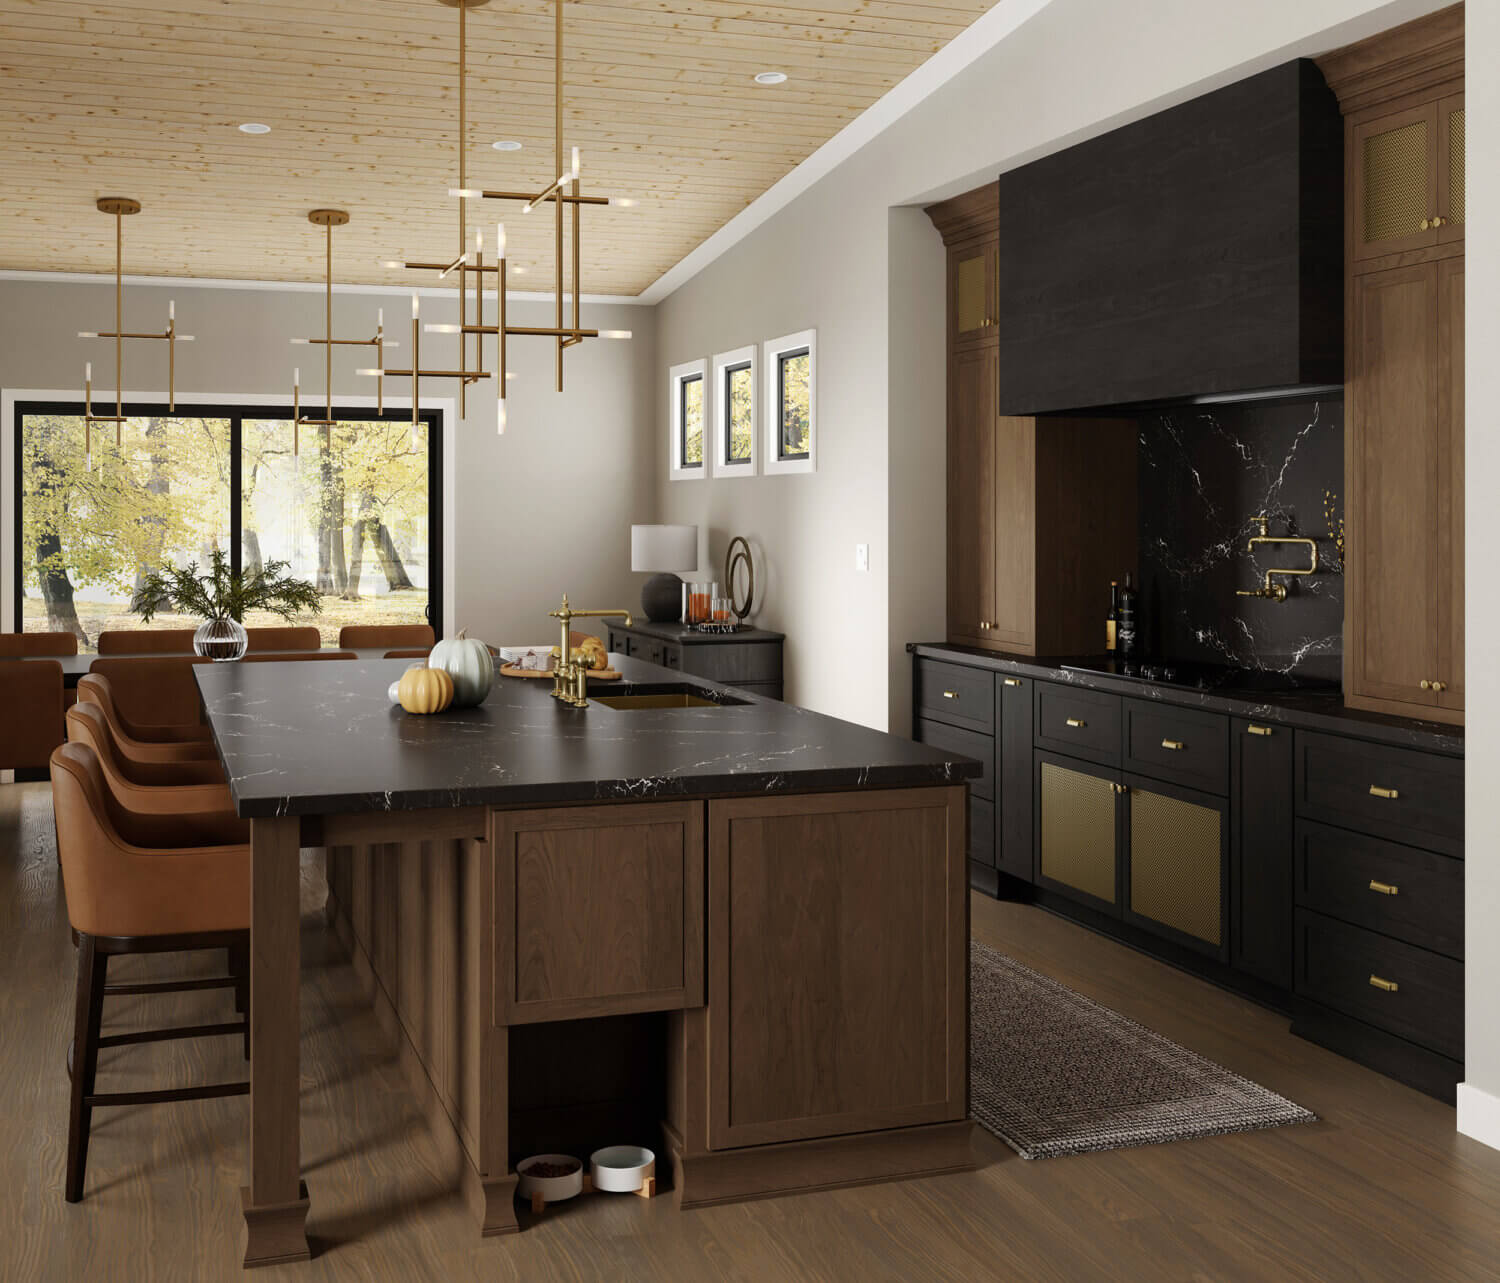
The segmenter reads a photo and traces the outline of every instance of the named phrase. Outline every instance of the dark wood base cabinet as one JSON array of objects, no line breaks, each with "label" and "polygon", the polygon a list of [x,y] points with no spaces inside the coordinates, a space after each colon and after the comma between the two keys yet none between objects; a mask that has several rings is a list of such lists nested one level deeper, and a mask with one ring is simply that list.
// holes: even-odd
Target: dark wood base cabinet
[{"label": "dark wood base cabinet", "polygon": [[1241,713],[1175,705],[1170,687],[1141,699],[1086,684],[1024,675],[1023,660],[990,661],[949,647],[921,647],[915,662],[916,736],[981,759],[985,769],[970,805],[968,854],[969,886],[990,895],[1026,898],[1281,1011],[1295,1010],[1294,1031],[1449,1101],[1462,1070],[1463,868],[1462,759],[1451,755],[1297,727],[1273,704],[1245,704]]}]

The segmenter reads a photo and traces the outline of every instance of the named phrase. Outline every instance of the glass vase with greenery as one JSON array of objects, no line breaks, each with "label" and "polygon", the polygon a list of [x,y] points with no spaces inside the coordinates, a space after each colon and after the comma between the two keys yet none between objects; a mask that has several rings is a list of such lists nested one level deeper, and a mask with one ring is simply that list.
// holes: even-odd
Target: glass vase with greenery
[{"label": "glass vase with greenery", "polygon": [[321,611],[321,595],[312,584],[288,575],[289,562],[270,560],[248,574],[233,571],[224,552],[216,547],[211,550],[209,571],[200,575],[198,562],[152,571],[143,578],[132,597],[131,608],[148,624],[157,612],[169,609],[203,619],[194,636],[195,653],[219,661],[240,659],[244,654],[249,640],[242,621],[247,611],[264,610],[289,621],[305,611],[315,614]]}]

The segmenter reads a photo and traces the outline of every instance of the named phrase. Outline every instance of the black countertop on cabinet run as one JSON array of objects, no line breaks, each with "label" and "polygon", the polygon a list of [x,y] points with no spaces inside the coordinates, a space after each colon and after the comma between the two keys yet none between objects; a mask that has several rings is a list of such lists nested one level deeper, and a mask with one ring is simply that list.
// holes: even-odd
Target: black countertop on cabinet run
[{"label": "black countertop on cabinet run", "polygon": [[646,635],[677,644],[705,644],[731,642],[743,643],[783,642],[785,634],[753,627],[742,628],[732,633],[705,633],[679,621],[658,624],[639,617],[628,626],[612,620],[606,621],[607,627],[617,631],[626,631]]},{"label": "black countertop on cabinet run", "polygon": [[1384,715],[1346,707],[1340,694],[1331,692],[1237,693],[1228,689],[1201,690],[1065,668],[1075,657],[1030,657],[942,643],[909,643],[908,651],[921,657],[960,663],[1138,698],[1365,739],[1390,745],[1460,756],[1465,752],[1463,727]]},{"label": "black countertop on cabinet run", "polygon": [[386,690],[411,661],[200,665],[194,671],[239,815],[247,817],[337,814],[483,805],[540,804],[813,790],[875,789],[962,781],[980,774],[980,764],[972,759],[616,655],[611,659],[624,681],[591,683],[590,696],[630,693],[641,688],[691,686],[709,698],[744,701],[726,707],[619,711],[594,702],[579,710],[552,699],[550,679],[499,678],[483,706],[431,716],[411,716],[387,701]]}]

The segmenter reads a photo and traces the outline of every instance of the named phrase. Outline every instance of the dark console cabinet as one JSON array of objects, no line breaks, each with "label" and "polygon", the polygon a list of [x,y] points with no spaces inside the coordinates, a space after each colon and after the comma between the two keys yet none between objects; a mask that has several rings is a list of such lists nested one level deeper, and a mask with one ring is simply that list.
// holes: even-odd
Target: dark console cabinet
[{"label": "dark console cabinet", "polygon": [[783,634],[759,629],[746,629],[730,634],[701,634],[680,623],[657,624],[641,621],[627,627],[611,624],[608,631],[608,649],[614,652],[778,700],[783,698]]}]

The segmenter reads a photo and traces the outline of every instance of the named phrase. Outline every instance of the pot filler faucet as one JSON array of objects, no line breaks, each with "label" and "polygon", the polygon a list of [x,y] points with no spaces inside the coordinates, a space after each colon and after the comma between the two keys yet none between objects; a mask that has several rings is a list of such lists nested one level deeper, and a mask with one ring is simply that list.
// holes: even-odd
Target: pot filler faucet
[{"label": "pot filler faucet", "polygon": [[1264,513],[1255,519],[1259,527],[1259,534],[1249,540],[1247,550],[1253,556],[1259,544],[1292,544],[1306,546],[1311,563],[1304,569],[1272,568],[1265,570],[1263,586],[1254,590],[1237,590],[1236,596],[1247,597],[1257,597],[1282,602],[1286,600],[1288,587],[1283,583],[1273,582],[1273,576],[1306,576],[1315,573],[1319,566],[1319,556],[1316,543],[1312,538],[1298,537],[1274,537],[1268,535],[1268,517]]},{"label": "pot filler faucet", "polygon": [[570,642],[570,624],[573,619],[584,617],[621,617],[626,627],[632,626],[632,617],[629,611],[616,609],[604,610],[576,610],[571,608],[565,592],[560,609],[549,612],[550,617],[560,620],[560,645],[559,656],[554,666],[554,680],[552,696],[574,707],[582,708],[587,706],[587,666],[574,659]]}]

